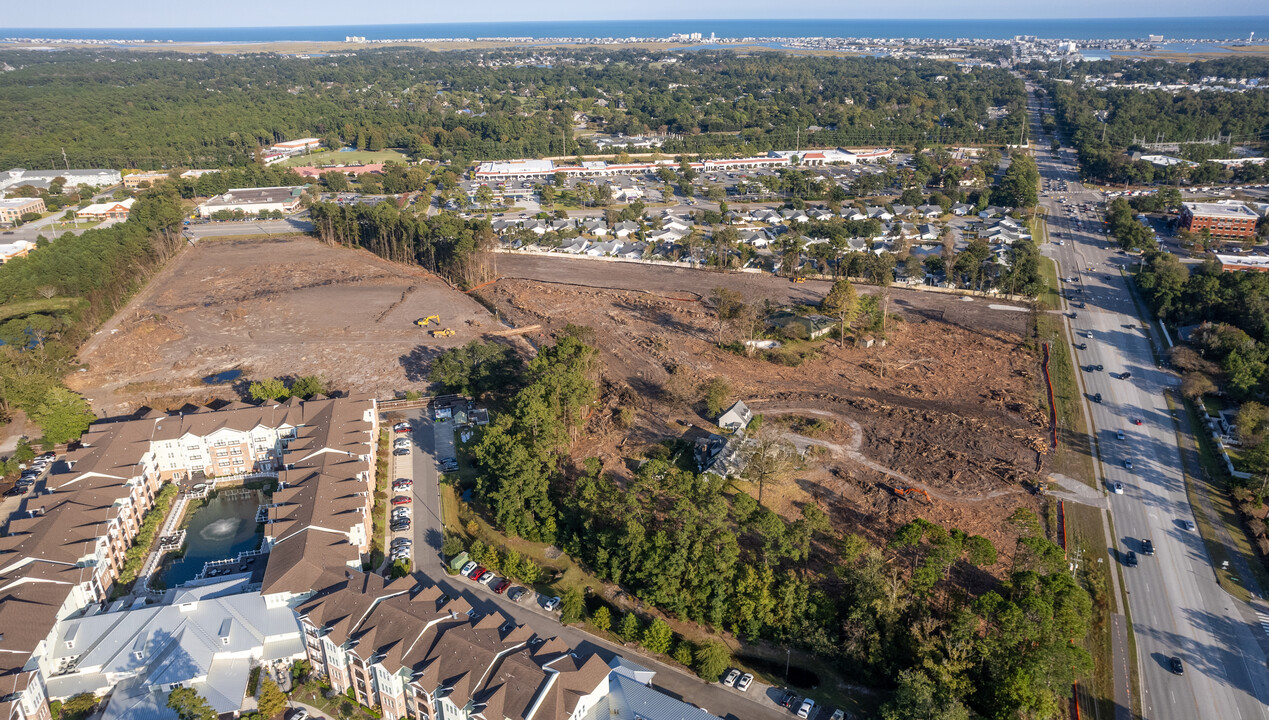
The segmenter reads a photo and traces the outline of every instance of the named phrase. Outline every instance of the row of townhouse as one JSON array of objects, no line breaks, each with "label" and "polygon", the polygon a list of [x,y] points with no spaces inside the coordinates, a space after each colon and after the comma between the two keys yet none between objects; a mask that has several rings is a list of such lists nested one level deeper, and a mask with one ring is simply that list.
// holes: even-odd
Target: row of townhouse
[{"label": "row of townhouse", "polygon": [[280,488],[273,495],[264,545],[275,553],[265,569],[263,586],[273,588],[272,603],[285,605],[288,599],[312,591],[308,581],[330,567],[359,567],[369,545],[377,413],[373,397],[360,396],[253,406],[237,402],[216,410],[194,407],[173,415],[150,411],[130,419],[95,423],[52,473],[43,492],[27,500],[22,517],[14,517],[0,543],[0,687],[0,720],[47,719],[46,660],[52,633],[59,620],[81,613],[107,598],[143,518],[162,483],[251,472],[277,473]]},{"label": "row of townhouse", "polygon": [[377,575],[328,573],[317,586],[323,588],[296,607],[307,655],[314,668],[339,693],[351,692],[360,704],[379,708],[387,720],[663,720],[717,720],[706,712],[649,689],[653,673],[618,657],[607,664],[596,654],[578,656],[562,639],[538,637],[528,628],[496,614],[485,615],[474,611],[465,598],[447,598],[439,588],[418,583],[413,577],[389,581]]}]

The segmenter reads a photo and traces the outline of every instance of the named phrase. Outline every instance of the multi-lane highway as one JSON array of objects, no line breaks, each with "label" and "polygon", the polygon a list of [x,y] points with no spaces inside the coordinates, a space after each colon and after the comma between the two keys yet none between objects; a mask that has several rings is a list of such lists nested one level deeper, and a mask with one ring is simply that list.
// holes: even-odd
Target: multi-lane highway
[{"label": "multi-lane highway", "polygon": [[[1044,252],[1057,260],[1070,310],[1069,327],[1086,349],[1074,349],[1096,443],[1098,480],[1105,484],[1116,533],[1110,559],[1121,564],[1136,643],[1136,663],[1140,672],[1140,694],[1143,716],[1150,720],[1187,720],[1195,718],[1269,720],[1269,678],[1259,625],[1246,621],[1252,614],[1219,587],[1200,535],[1193,528],[1194,515],[1186,494],[1175,422],[1163,393],[1179,384],[1175,374],[1156,365],[1155,350],[1138,314],[1121,268],[1136,260],[1116,252],[1097,215],[1102,194],[1079,185],[1073,151],[1064,148],[1057,157],[1047,150],[1036,155],[1047,192],[1040,199],[1049,216],[1050,241]],[[1125,668],[1115,667],[1117,685],[1127,686]],[[1182,659],[1184,674],[1173,673],[1173,657]],[[1031,97],[1032,116],[1038,118],[1039,104]],[[1153,555],[1145,554],[1144,540],[1152,541]],[[1127,564],[1129,551],[1136,553],[1137,565]],[[1112,491],[1121,482],[1123,494]]]}]

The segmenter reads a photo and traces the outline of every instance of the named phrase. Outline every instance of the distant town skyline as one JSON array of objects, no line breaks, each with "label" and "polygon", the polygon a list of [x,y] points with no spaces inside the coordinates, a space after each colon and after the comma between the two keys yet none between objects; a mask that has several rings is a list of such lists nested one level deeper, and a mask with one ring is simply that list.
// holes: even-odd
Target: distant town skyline
[{"label": "distant town skyline", "polygon": [[634,5],[558,0],[544,5],[494,0],[471,6],[441,6],[391,0],[364,0],[351,7],[341,0],[312,0],[299,7],[289,3],[227,0],[212,4],[155,3],[144,0],[122,0],[112,3],[69,0],[54,4],[10,4],[0,22],[0,30],[30,28],[138,28],[348,26],[460,22],[495,22],[745,19],[973,19],[1153,18],[1267,15],[1264,3],[1258,0],[1227,0],[1206,5],[1183,0],[1130,0],[1108,3],[1103,0],[1075,0],[1061,4],[1061,15],[1055,15],[1051,4],[1019,4],[1010,0],[972,0],[953,6],[921,0],[897,0],[883,4],[821,0],[802,0],[774,5],[767,0],[650,0]]}]

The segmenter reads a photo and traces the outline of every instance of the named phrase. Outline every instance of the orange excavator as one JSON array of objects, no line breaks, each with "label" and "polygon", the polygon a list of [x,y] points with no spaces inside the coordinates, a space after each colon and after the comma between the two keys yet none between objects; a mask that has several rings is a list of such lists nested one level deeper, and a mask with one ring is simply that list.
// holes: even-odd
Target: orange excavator
[{"label": "orange excavator", "polygon": [[892,490],[898,496],[907,499],[909,496],[918,494],[924,496],[929,503],[934,504],[928,492],[921,488],[911,488],[893,487]]}]

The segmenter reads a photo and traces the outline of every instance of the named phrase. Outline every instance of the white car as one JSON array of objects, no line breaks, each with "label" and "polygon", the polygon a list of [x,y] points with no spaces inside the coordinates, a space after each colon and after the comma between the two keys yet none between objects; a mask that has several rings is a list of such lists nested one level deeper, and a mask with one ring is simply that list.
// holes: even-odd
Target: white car
[{"label": "white car", "polygon": [[478,566],[476,562],[470,561],[463,566],[460,571],[460,575],[464,576],[468,576]]},{"label": "white car", "polygon": [[1120,482],[1115,482],[1112,486],[1112,490],[1114,494],[1120,495],[1124,495],[1124,485]]},{"label": "white car", "polygon": [[1124,440],[1125,438],[1125,433],[1121,430],[1117,430],[1117,439],[1120,440]]},{"label": "white car", "polygon": [[722,681],[723,684],[730,687],[735,686],[736,682],[740,676],[739,670],[735,669],[731,669]]},{"label": "white car", "polygon": [[814,708],[815,704],[814,700],[808,698],[804,700],[797,713],[797,717],[802,718],[809,718]]},{"label": "white car", "polygon": [[487,572],[480,578],[479,583],[485,585],[489,585],[497,576],[491,572]]},{"label": "white car", "polygon": [[753,674],[746,673],[740,677],[735,686],[739,690],[743,692],[748,690],[753,680]]}]

